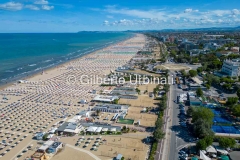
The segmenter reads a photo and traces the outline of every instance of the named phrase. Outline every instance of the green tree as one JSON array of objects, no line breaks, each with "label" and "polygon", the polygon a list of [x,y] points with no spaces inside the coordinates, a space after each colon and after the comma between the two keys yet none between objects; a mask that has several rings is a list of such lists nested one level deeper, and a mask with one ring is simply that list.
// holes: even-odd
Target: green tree
[{"label": "green tree", "polygon": [[204,139],[207,145],[208,146],[212,145],[213,141],[213,137],[211,136],[206,136]]},{"label": "green tree", "polygon": [[236,95],[237,93],[237,95],[240,100],[240,89],[238,89]]},{"label": "green tree", "polygon": [[208,84],[205,85],[208,90],[210,89],[210,85]]},{"label": "green tree", "polygon": [[210,111],[212,110],[204,107],[197,107],[193,110],[195,111],[192,113],[192,121],[193,123],[200,119],[202,119],[207,122],[207,123],[212,124],[214,115],[212,111]]},{"label": "green tree", "polygon": [[170,85],[169,84],[165,84],[163,87],[163,90],[167,93],[169,91]]},{"label": "green tree", "polygon": [[198,73],[200,73],[204,70],[203,69],[202,67],[198,67],[197,70]]},{"label": "green tree", "polygon": [[100,110],[96,110],[95,112],[98,117],[101,111]]},{"label": "green tree", "polygon": [[114,99],[113,104],[118,104],[119,99],[118,101],[118,99]]},{"label": "green tree", "polygon": [[163,119],[161,118],[157,118],[157,121],[155,123],[156,128],[162,128],[163,123]]},{"label": "green tree", "polygon": [[153,136],[156,140],[160,140],[164,138],[165,135],[161,128],[158,128],[154,131]]},{"label": "green tree", "polygon": [[137,88],[135,89],[138,94],[140,94],[140,90]]},{"label": "green tree", "polygon": [[220,146],[224,148],[229,148],[227,147],[233,148],[234,147],[236,143],[234,139],[232,138],[225,137],[221,137],[219,141],[219,146]]},{"label": "green tree", "polygon": [[206,137],[207,136],[213,136],[214,134],[214,133],[211,129],[211,123],[210,123],[205,120],[200,118],[201,119],[197,119],[193,124],[193,127],[194,133],[197,137],[202,138]]},{"label": "green tree", "polygon": [[196,95],[199,97],[203,96],[203,92],[201,88],[198,88],[196,91]]},{"label": "green tree", "polygon": [[233,115],[237,116],[235,117],[240,117],[240,105],[237,105],[233,107],[232,112],[233,110]]},{"label": "green tree", "polygon": [[193,77],[197,76],[197,71],[195,70],[189,70],[189,74],[192,78]]},{"label": "green tree", "polygon": [[187,111],[187,115],[191,117],[193,112],[194,112],[194,107],[190,106]]},{"label": "green tree", "polygon": [[205,150],[207,147],[206,141],[203,139],[202,139],[198,141],[196,145],[196,146],[198,149],[199,150]]},{"label": "green tree", "polygon": [[180,74],[181,73],[183,77],[187,77],[187,74],[185,70],[180,70]]},{"label": "green tree", "polygon": [[228,97],[228,99],[226,103],[226,105],[231,107],[237,103],[238,101],[238,97]]}]

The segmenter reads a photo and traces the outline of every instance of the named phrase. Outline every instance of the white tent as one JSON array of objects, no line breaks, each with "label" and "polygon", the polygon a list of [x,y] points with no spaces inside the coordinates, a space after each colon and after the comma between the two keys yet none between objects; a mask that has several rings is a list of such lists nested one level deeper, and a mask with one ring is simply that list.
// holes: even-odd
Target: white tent
[{"label": "white tent", "polygon": [[103,128],[102,131],[104,132],[108,131],[108,128]]},{"label": "white tent", "polygon": [[217,147],[216,148],[217,152],[220,152],[222,154],[227,155],[228,153],[229,152],[221,148]]},{"label": "white tent", "polygon": [[102,127],[98,127],[96,131],[98,133],[100,133],[102,129]]},{"label": "white tent", "polygon": [[110,131],[112,132],[116,132],[116,128],[111,128]]},{"label": "white tent", "polygon": [[208,157],[202,152],[204,151],[200,150],[200,159],[205,160],[210,160],[212,159]]},{"label": "white tent", "polygon": [[207,147],[206,150],[207,153],[217,153],[216,149],[212,146],[211,145]]},{"label": "white tent", "polygon": [[96,127],[90,126],[89,128],[88,126],[87,132],[95,132],[96,131],[98,127]]}]

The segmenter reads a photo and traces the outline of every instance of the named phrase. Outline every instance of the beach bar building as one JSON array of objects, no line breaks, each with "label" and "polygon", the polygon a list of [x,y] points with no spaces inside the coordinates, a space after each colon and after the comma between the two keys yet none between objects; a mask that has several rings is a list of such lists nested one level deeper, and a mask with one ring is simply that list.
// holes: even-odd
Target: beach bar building
[{"label": "beach bar building", "polygon": [[98,102],[111,103],[115,100],[118,100],[120,98],[117,96],[112,96],[100,95],[95,96],[97,97],[93,97],[95,98],[91,101]]},{"label": "beach bar building", "polygon": [[51,144],[48,149],[48,153],[55,153],[60,149],[63,147],[63,143],[61,142],[55,142]]},{"label": "beach bar building", "polygon": [[96,104],[98,105],[94,105],[96,106],[90,110],[95,111],[97,111],[98,110],[102,112],[118,113],[125,111],[127,112],[129,107],[128,105],[111,104],[110,104]]},{"label": "beach bar building", "polygon": [[46,152],[49,147],[50,146],[55,142],[50,140],[46,142],[38,149],[38,152]]}]

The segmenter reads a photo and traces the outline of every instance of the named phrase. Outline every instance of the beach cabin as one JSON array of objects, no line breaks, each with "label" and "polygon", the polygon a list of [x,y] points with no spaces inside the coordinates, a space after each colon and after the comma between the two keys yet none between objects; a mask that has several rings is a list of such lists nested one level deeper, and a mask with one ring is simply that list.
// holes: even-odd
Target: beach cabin
[{"label": "beach cabin", "polygon": [[42,140],[44,135],[45,135],[45,132],[40,132],[36,134],[34,134],[36,135],[32,138],[38,140]]},{"label": "beach cabin", "polygon": [[100,95],[95,96],[97,97],[93,97],[95,98],[91,101],[96,102],[111,103],[115,100],[118,100],[120,98],[117,96],[110,96]]},{"label": "beach cabin", "polygon": [[81,99],[79,103],[82,104],[86,104],[87,102],[87,100],[83,99],[82,100]]},{"label": "beach cabin", "polygon": [[118,154],[116,158],[116,160],[121,160],[123,156],[121,155],[123,154]]}]

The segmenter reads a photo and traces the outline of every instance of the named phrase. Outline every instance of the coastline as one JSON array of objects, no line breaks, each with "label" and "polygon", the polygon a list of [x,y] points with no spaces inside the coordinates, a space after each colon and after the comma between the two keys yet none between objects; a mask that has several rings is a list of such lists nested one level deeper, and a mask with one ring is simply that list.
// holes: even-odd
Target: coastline
[{"label": "coastline", "polygon": [[133,34],[123,39],[110,44],[105,44],[101,47],[97,48],[97,49],[86,54],[80,55],[79,57],[64,61],[52,66],[46,67],[45,69],[36,71],[30,71],[33,72],[28,75],[25,75],[13,78],[6,83],[7,84],[1,83],[0,84],[0,91],[6,89],[6,88],[11,86],[15,84],[19,80],[27,80],[35,77],[42,73],[42,71],[47,72],[49,72],[63,66],[79,59],[83,58],[87,56],[108,48],[109,47],[116,45],[116,44],[124,42],[134,37],[136,37],[137,34],[133,33]]}]

